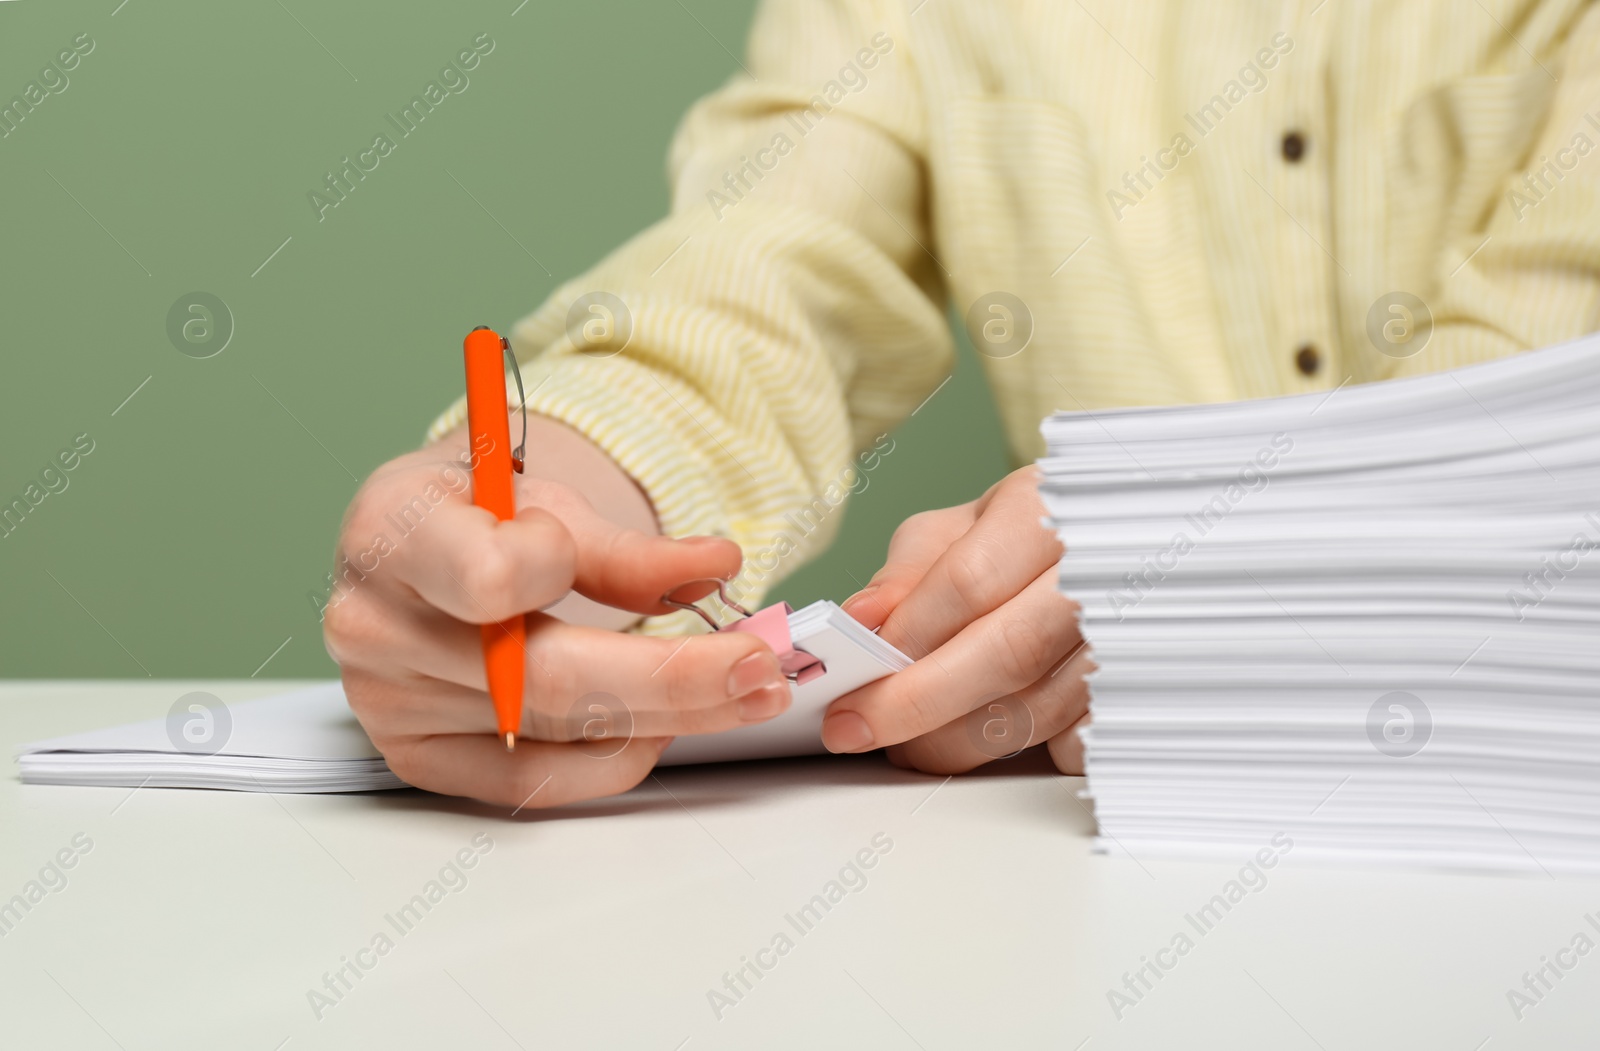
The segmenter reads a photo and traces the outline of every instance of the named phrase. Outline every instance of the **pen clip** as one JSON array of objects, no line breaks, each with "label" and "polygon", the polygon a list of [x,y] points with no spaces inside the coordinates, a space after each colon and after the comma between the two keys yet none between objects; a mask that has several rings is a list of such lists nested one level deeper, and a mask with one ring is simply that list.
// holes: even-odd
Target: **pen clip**
[{"label": "pen clip", "polygon": [[501,341],[503,352],[515,380],[519,397],[519,406],[522,419],[522,434],[521,441],[512,452],[511,457],[514,471],[519,474],[524,473],[526,443],[527,439],[527,419],[526,398],[519,364],[507,338],[502,336]]}]

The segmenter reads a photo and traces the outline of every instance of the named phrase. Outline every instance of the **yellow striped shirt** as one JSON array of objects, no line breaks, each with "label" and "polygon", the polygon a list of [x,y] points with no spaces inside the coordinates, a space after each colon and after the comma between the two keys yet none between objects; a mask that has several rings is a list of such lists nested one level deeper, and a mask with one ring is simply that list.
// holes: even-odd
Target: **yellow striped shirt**
[{"label": "yellow striped shirt", "polygon": [[[1443,368],[1556,342],[1597,328],[1600,234],[1600,9],[1582,0],[1359,0],[1131,2],[1011,0],[767,0],[756,14],[743,71],[689,111],[671,148],[672,213],[556,292],[512,333],[536,410],[570,423],[606,449],[649,493],[666,534],[722,533],[778,568],[740,579],[750,600],[827,541],[839,517],[803,513],[849,488],[855,457],[919,406],[950,372],[953,352],[945,305],[969,321],[1019,464],[1042,451],[1037,424],[1051,410],[1264,397]],[[434,424],[435,435],[464,419],[459,403]]]}]

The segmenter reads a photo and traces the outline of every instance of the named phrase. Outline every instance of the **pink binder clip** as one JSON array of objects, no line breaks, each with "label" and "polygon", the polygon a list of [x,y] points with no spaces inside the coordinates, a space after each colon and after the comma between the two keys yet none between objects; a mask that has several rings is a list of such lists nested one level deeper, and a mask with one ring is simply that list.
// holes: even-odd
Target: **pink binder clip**
[{"label": "pink binder clip", "polygon": [[[715,631],[737,631],[755,635],[768,645],[778,657],[781,670],[792,684],[803,685],[823,675],[827,668],[819,658],[794,646],[788,626],[788,617],[793,611],[787,602],[772,605],[753,613],[729,598],[726,591],[726,582],[714,577],[686,582],[661,597],[662,604],[696,613]],[[720,603],[741,615],[741,619],[721,627],[710,614],[694,603],[676,600],[671,596],[684,588],[696,583],[714,583]]]}]

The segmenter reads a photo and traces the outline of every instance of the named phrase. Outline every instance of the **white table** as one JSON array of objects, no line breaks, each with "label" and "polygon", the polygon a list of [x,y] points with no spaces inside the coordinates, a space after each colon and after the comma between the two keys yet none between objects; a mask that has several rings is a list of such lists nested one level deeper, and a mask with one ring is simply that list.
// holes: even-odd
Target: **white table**
[{"label": "white table", "polygon": [[[1091,820],[1073,794],[1081,785],[1026,756],[976,776],[944,780],[905,773],[875,756],[670,769],[621,799],[520,815],[416,792],[284,797],[200,791],[57,788],[0,783],[0,902],[21,891],[77,835],[93,843],[52,891],[0,936],[0,1047],[21,1049],[596,1048],[684,1049],[737,1048],[998,1048],[1547,1049],[1600,1047],[1600,949],[1583,958],[1519,1021],[1505,995],[1532,970],[1600,918],[1600,881],[1321,869],[1287,863],[1202,937],[1185,921],[1235,874],[1238,866],[1096,856],[1089,851]],[[180,693],[203,688],[230,702],[287,688],[283,683],[16,683],[0,687],[0,733],[7,745],[162,714]],[[1196,944],[1118,1019],[1106,994],[1183,930]],[[483,836],[464,885],[398,928],[386,920]],[[872,852],[865,882],[813,920],[788,921],[862,850]],[[364,963],[350,990],[316,1015],[307,996],[348,959]],[[723,975],[759,958],[739,1001],[725,992]],[[384,956],[364,952],[382,931],[393,945]],[[717,1017],[709,991],[728,996]]]}]

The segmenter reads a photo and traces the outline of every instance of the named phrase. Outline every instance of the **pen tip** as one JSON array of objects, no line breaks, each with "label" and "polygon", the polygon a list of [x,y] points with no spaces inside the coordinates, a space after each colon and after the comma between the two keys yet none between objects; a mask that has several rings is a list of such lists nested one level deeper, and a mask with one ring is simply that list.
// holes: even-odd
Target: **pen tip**
[{"label": "pen tip", "polygon": [[510,752],[514,751],[515,745],[515,734],[508,731],[505,735],[505,740],[507,751]]}]

